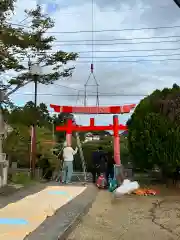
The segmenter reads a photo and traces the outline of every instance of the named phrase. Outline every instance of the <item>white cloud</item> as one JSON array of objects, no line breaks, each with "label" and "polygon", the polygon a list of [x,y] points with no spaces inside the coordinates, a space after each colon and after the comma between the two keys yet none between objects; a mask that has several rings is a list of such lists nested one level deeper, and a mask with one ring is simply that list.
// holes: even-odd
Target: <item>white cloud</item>
[{"label": "white cloud", "polygon": [[[100,93],[107,93],[143,95],[151,93],[155,88],[171,87],[174,82],[180,85],[179,74],[179,61],[173,61],[157,62],[153,61],[136,63],[126,62],[110,62],[94,63],[95,68],[94,73],[100,85]],[[94,3],[94,30],[113,29],[149,28],[159,26],[176,26],[180,25],[179,10],[175,4],[170,0],[163,1],[162,4],[155,0],[150,1],[148,0],[140,1],[129,0],[123,1],[99,0]],[[59,50],[80,52],[92,50],[91,42],[86,42],[88,45],[79,45],[65,46],[59,41],[78,40],[86,39],[91,40],[91,33],[67,34],[59,34],[59,32],[92,30],[91,7],[91,1],[87,0],[68,1],[62,0],[61,1],[39,0],[45,11],[50,9],[52,18],[55,19],[55,27],[51,30],[57,39],[52,51]],[[121,44],[106,45],[98,45],[94,46],[94,60],[100,60],[96,57],[105,57],[101,60],[113,61],[132,61],[146,58],[155,60],[169,58],[178,59],[178,56],[156,57],[144,57],[148,55],[161,54],[171,54],[180,53],[180,51],[173,50],[151,51],[153,49],[171,49],[180,48],[179,42],[168,42],[131,44],[137,42],[175,41],[180,39],[179,37],[167,39],[158,38],[146,40],[128,40],[116,41]],[[77,99],[77,96],[56,96],[59,95],[75,95],[79,92],[74,89],[83,89],[90,72],[91,53],[82,53],[79,57],[90,57],[86,59],[80,58],[79,61],[89,61],[89,63],[77,63],[72,79],[58,81],[56,85],[48,86],[39,86],[38,89],[39,94],[38,101],[48,104],[74,105]],[[109,32],[94,33],[94,39],[118,39],[141,38],[171,36],[178,36],[179,28],[162,29],[151,29],[135,31],[126,30]],[[143,96],[120,96],[108,97],[102,96],[100,99],[100,105],[115,105],[131,103],[138,103]],[[13,22],[18,22],[24,19],[23,11],[27,6],[30,8],[35,6],[36,2],[28,0],[28,3],[22,0],[18,0],[16,14],[13,18]],[[23,94],[33,92],[33,85],[28,85],[12,96],[14,101],[23,103],[33,99],[31,95]],[[97,116],[97,124],[104,123],[109,124],[111,117]],[[95,97],[88,97],[88,105],[95,105]],[[88,123],[89,116],[81,116],[80,122]],[[119,118],[123,123],[127,120],[128,116],[124,115]],[[88,87],[89,94],[96,91],[94,87]],[[49,6],[52,1],[56,7],[56,11]],[[79,104],[83,105],[83,96]],[[115,51],[113,52],[98,52],[96,51]],[[93,84],[93,77],[89,83]],[[56,86],[58,85],[64,85],[65,87]],[[67,87],[74,88],[69,90]],[[128,52],[119,52],[121,51],[130,51]],[[95,42],[102,44],[103,42]],[[42,95],[46,93],[50,95]]]}]

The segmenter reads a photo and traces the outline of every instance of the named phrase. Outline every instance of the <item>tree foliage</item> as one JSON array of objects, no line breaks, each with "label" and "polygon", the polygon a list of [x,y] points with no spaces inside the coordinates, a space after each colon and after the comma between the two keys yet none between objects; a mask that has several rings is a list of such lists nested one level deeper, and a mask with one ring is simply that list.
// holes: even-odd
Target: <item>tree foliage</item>
[{"label": "tree foliage", "polygon": [[39,104],[36,109],[33,102],[27,102],[24,107],[15,107],[11,110],[7,109],[3,109],[5,120],[13,129],[13,130],[4,141],[4,150],[8,155],[10,160],[13,161],[18,162],[20,166],[28,167],[30,158],[31,138],[31,126],[34,121],[35,116],[38,119],[36,145],[37,143],[37,155],[42,155],[47,157],[54,165],[53,161],[57,161],[56,157],[53,154],[53,141],[52,120],[52,116],[50,116],[47,106],[43,103]]},{"label": "tree foliage", "polygon": [[7,98],[9,96],[20,88],[34,81],[33,77],[29,70],[33,64],[39,64],[42,68],[42,72],[41,76],[38,80],[39,83],[48,85],[53,83],[61,78],[71,76],[73,68],[67,68],[66,65],[69,61],[76,60],[77,54],[72,52],[68,53],[61,50],[54,50],[56,38],[47,33],[54,27],[54,21],[50,17],[43,13],[41,8],[38,4],[35,9],[25,11],[30,22],[28,26],[23,26],[23,25],[15,27],[7,21],[9,17],[13,12],[14,0],[8,1],[4,0],[0,6],[0,10],[2,14],[0,18],[1,23],[0,30],[1,34],[0,35],[0,72],[1,76],[5,71],[14,70],[14,76],[6,81],[8,82],[1,82],[0,87],[1,90],[5,90],[7,94]]},{"label": "tree foliage", "polygon": [[154,91],[152,94],[145,98],[139,103],[131,117],[127,123],[129,131],[128,139],[130,152],[137,167],[144,168],[151,168],[155,165],[159,166],[164,172],[169,173],[173,172],[178,165],[180,165],[180,151],[179,153],[180,145],[180,129],[179,125],[180,121],[180,89],[178,85],[174,84],[172,88],[164,88],[162,91],[158,90]]}]

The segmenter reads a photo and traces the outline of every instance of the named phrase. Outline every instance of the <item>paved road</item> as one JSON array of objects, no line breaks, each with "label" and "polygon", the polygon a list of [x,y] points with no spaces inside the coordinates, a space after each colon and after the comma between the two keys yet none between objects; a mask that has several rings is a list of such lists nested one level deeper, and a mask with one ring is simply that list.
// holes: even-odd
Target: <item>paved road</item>
[{"label": "paved road", "polygon": [[22,240],[30,233],[40,226],[41,223],[45,221],[47,217],[53,216],[57,211],[59,209],[75,198],[86,190],[86,187],[82,186],[73,185],[67,186],[50,185],[50,186],[46,185],[42,185],[40,190],[31,194],[25,195],[22,198],[10,203],[6,205],[5,203],[7,199],[1,200],[0,219],[0,239],[7,240]]},{"label": "paved road", "polygon": [[127,196],[119,200],[113,200],[111,193],[104,191],[100,191],[88,214],[84,216],[81,222],[77,227],[69,236],[66,240],[133,240],[139,240],[140,238],[148,240],[161,240],[159,239],[168,240],[176,240],[180,239],[180,226],[179,222],[180,216],[180,198],[177,194],[178,190],[171,192],[166,190],[162,190],[162,195],[158,197],[151,197]]}]

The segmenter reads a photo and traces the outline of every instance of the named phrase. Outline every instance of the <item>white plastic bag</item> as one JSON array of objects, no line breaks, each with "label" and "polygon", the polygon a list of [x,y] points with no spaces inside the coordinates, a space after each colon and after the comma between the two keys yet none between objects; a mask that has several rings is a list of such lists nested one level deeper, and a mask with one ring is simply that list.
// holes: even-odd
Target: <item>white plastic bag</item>
[{"label": "white plastic bag", "polygon": [[124,185],[126,185],[130,183],[131,181],[129,179],[125,179],[122,184],[121,186]]},{"label": "white plastic bag", "polygon": [[115,196],[118,197],[119,197],[125,194],[129,194],[138,189],[139,187],[139,185],[137,181],[135,181],[131,182],[130,180],[126,179],[125,179],[120,187],[117,188],[114,192]]}]

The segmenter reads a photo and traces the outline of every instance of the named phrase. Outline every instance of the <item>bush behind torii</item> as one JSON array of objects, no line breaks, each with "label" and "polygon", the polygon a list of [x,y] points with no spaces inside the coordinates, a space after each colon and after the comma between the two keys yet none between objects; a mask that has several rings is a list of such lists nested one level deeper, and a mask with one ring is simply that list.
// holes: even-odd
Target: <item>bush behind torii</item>
[{"label": "bush behind torii", "polygon": [[152,94],[142,100],[138,105],[128,122],[129,133],[128,138],[128,143],[129,149],[136,167],[143,169],[152,169],[156,165],[160,167],[162,171],[168,174],[172,173],[176,167],[180,165],[180,124],[179,118],[180,108],[180,89],[175,83],[171,89],[166,88],[161,91],[159,90],[154,91]]}]

